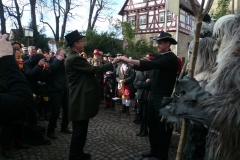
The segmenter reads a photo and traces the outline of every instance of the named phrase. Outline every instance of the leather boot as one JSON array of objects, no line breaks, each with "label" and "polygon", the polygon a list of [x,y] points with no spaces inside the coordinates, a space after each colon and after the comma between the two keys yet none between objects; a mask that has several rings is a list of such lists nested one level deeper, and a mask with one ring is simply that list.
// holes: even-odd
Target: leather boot
[{"label": "leather boot", "polygon": [[126,105],[121,105],[124,107],[122,109],[122,113],[126,113]]},{"label": "leather boot", "polygon": [[135,135],[137,136],[140,136],[142,134],[143,130],[143,125],[141,125],[140,128],[139,132]]},{"label": "leather boot", "polygon": [[144,125],[143,128],[143,132],[138,136],[143,137],[144,137],[148,135],[148,130],[146,125]]},{"label": "leather boot", "polygon": [[129,110],[129,106],[127,107],[126,108],[126,116],[130,116]]}]

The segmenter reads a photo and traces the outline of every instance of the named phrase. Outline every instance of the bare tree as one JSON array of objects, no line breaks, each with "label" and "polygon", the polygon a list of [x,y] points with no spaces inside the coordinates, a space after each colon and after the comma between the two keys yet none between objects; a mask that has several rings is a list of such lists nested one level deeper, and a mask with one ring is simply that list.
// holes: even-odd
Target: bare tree
[{"label": "bare tree", "polygon": [[[88,25],[87,30],[93,30],[95,26],[96,22],[96,21],[101,20],[105,21],[106,20],[108,19],[100,16],[100,15],[103,10],[111,10],[111,7],[109,7],[115,4],[110,0],[90,0],[90,8],[89,12]],[[95,10],[95,15],[94,13]]]},{"label": "bare tree", "polygon": [[[67,21],[69,17],[74,18],[74,17],[70,11],[81,5],[72,4],[72,0],[64,0],[65,4],[64,3],[64,7],[62,7],[62,4],[60,0],[53,0],[51,1],[52,5],[55,19],[55,24],[56,26],[55,31],[49,22],[43,20],[44,18],[43,13],[41,13],[41,17],[40,22],[41,22],[49,26],[50,30],[51,29],[54,36],[56,42],[57,42],[61,39],[64,39],[64,33],[65,35]],[[63,22],[61,28],[61,35],[59,38],[60,32],[60,25],[61,17],[63,17]]]},{"label": "bare tree", "polygon": [[0,11],[1,25],[1,33],[4,34],[6,33],[6,20],[4,14],[4,9],[3,5],[2,0],[0,0]]},{"label": "bare tree", "polygon": [[65,8],[62,8],[63,17],[63,21],[62,26],[61,34],[60,38],[61,40],[64,39],[64,36],[66,29],[67,20],[69,17],[74,18],[73,14],[70,12],[72,10],[80,6],[80,5],[73,4],[72,1],[73,0],[65,0]]},{"label": "bare tree", "polygon": [[37,27],[36,16],[36,0],[29,0],[30,4],[31,13],[32,27],[35,28]]},{"label": "bare tree", "polygon": [[24,30],[23,29],[21,19],[23,15],[24,7],[29,4],[24,4],[20,10],[20,8],[18,3],[17,0],[13,0],[14,6],[3,6],[6,8],[7,12],[10,17],[14,17],[16,19],[17,23],[16,27],[19,29],[20,33]]},{"label": "bare tree", "polygon": [[[196,24],[196,28],[194,32],[193,48],[193,52],[191,57],[189,70],[188,73],[188,77],[193,78],[194,74],[195,66],[197,58],[199,44],[200,32],[204,16],[208,13],[212,5],[213,1],[214,0],[208,0],[205,10],[204,8],[205,0],[202,0],[202,2],[199,8],[196,6],[195,1],[196,0],[190,0],[190,2],[195,18]],[[183,158],[184,153],[183,151],[185,147],[185,145],[187,133],[188,120],[187,119],[183,119],[182,123],[181,134],[178,146],[177,157],[176,155],[176,160],[182,160]]]}]

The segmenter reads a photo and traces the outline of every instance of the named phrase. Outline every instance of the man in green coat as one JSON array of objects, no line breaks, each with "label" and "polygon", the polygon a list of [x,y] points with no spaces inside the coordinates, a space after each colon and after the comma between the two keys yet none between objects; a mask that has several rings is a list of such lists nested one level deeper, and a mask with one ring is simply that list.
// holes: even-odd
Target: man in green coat
[{"label": "man in green coat", "polygon": [[108,63],[100,66],[93,66],[87,62],[85,58],[81,57],[81,54],[84,50],[84,41],[83,39],[85,36],[80,35],[78,31],[76,30],[64,36],[65,38],[68,44],[67,44],[71,49],[71,53],[69,53],[66,62],[66,71],[68,84],[69,94],[68,92],[69,100],[69,120],[72,121],[73,129],[72,137],[71,141],[70,148],[69,160],[81,160],[90,159],[91,155],[82,151],[85,145],[87,134],[89,119],[97,115],[99,108],[99,100],[98,102],[99,94],[99,84],[96,79],[95,74],[96,74],[108,71],[113,70],[113,64],[117,63],[118,60],[114,60],[112,63]]}]

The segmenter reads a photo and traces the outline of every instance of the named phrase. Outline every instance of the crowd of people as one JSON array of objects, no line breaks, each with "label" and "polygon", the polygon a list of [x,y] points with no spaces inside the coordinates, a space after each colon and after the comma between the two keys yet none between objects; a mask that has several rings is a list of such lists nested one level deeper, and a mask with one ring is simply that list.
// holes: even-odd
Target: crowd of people
[{"label": "crowd of people", "polygon": [[[80,35],[78,31],[74,31],[65,36],[67,42],[67,46],[71,48],[71,52],[67,54],[65,49],[60,48],[54,53],[43,53],[41,49],[34,46],[30,46],[26,49],[20,42],[15,42],[11,43],[11,54],[15,59],[15,65],[17,64],[19,72],[28,87],[28,95],[28,101],[24,100],[23,107],[26,112],[15,116],[16,120],[1,124],[1,141],[3,148],[3,154],[8,158],[14,157],[11,152],[11,148],[13,140],[16,147],[26,149],[31,147],[24,140],[25,125],[38,125],[38,121],[47,120],[48,123],[46,136],[54,140],[58,138],[55,132],[59,116],[61,116],[61,132],[69,134],[72,134],[69,157],[70,160],[81,159],[90,159],[91,155],[83,152],[87,136],[89,119],[97,115],[99,108],[99,102],[104,101],[105,105],[104,109],[115,110],[116,97],[121,100],[122,107],[121,112],[127,116],[131,116],[130,111],[131,101],[136,110],[134,123],[137,119],[141,127],[136,135],[142,137],[149,135],[149,139],[151,148],[149,152],[142,154],[142,157],[158,157],[162,159],[167,159],[168,149],[172,132],[172,129],[166,129],[164,123],[159,120],[158,112],[163,97],[171,95],[179,69],[179,59],[170,49],[171,44],[178,44],[167,32],[161,32],[156,40],[160,54],[161,55],[147,54],[140,60],[135,60],[120,53],[114,58],[112,53],[104,54],[98,49],[93,49],[92,56],[88,56],[84,51],[84,36]],[[2,68],[0,74],[1,80],[0,96],[10,93],[8,77]],[[72,121],[72,130],[68,126],[70,121]],[[93,101],[90,99],[99,99],[99,101]],[[5,38],[5,35],[0,36]],[[62,115],[59,114],[62,110]]]},{"label": "crowd of people", "polygon": [[[130,117],[131,98],[135,100],[136,110],[136,118],[140,124],[140,131],[135,135],[141,137],[149,135],[150,151],[142,153],[141,157],[155,157],[161,160],[168,160],[168,151],[173,129],[172,124],[175,123],[175,128],[179,129],[180,118],[186,118],[190,120],[188,131],[187,141],[184,152],[184,160],[215,159],[223,159],[236,160],[239,156],[239,143],[238,139],[239,131],[239,69],[239,40],[240,30],[239,23],[240,15],[229,15],[219,18],[214,27],[212,37],[202,37],[199,43],[198,57],[194,74],[195,79],[186,77],[181,80],[176,80],[181,70],[181,61],[170,49],[171,45],[176,45],[177,41],[168,32],[162,32],[154,39],[157,43],[159,55],[148,54],[139,61],[118,53],[114,59],[111,53],[105,55],[98,49],[93,50],[93,57],[87,55],[84,51],[84,36],[76,30],[64,36],[71,51],[68,55],[64,49],[59,48],[55,54],[42,53],[40,49],[36,50],[35,46],[29,46],[27,51],[19,42],[6,42],[7,35],[0,35],[0,109],[1,143],[3,147],[3,154],[9,158],[13,157],[10,151],[13,140],[15,146],[19,148],[29,148],[30,146],[24,143],[24,132],[25,122],[31,126],[36,126],[38,121],[44,119],[48,120],[47,136],[52,139],[57,139],[55,132],[58,118],[62,107],[62,115],[61,132],[72,134],[69,155],[69,160],[80,160],[91,159],[91,155],[84,152],[88,129],[89,119],[97,115],[100,101],[104,99],[106,109],[115,110],[115,99],[121,99],[121,112]],[[191,56],[192,42],[189,47],[189,57]],[[72,121],[72,130],[68,126],[70,121]],[[171,97],[175,86],[175,97]],[[91,99],[99,99],[94,101]]]}]

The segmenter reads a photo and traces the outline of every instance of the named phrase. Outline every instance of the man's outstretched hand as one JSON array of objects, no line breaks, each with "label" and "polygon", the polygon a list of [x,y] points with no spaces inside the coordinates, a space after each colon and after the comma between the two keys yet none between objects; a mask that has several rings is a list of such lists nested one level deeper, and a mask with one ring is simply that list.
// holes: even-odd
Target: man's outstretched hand
[{"label": "man's outstretched hand", "polygon": [[121,61],[120,58],[117,57],[113,59],[115,60],[112,61],[112,64],[115,64],[120,62]]},{"label": "man's outstretched hand", "polygon": [[4,56],[11,55],[13,55],[13,50],[12,46],[10,42],[7,42],[7,36],[8,38],[7,34],[2,35],[1,33],[0,35],[0,58]]}]

